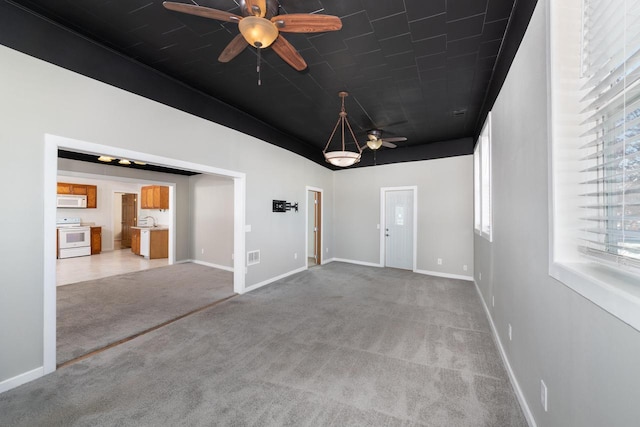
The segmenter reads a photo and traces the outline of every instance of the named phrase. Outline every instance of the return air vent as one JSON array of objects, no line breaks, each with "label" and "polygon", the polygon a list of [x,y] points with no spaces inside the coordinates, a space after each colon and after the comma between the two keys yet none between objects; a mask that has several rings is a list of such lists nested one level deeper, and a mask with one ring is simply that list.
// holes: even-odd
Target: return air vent
[{"label": "return air vent", "polygon": [[465,108],[461,109],[455,110],[451,114],[455,117],[460,117],[465,115],[467,111],[467,109]]},{"label": "return air vent", "polygon": [[260,251],[258,250],[254,250],[256,251],[251,251],[247,252],[247,266],[258,264],[260,263]]}]

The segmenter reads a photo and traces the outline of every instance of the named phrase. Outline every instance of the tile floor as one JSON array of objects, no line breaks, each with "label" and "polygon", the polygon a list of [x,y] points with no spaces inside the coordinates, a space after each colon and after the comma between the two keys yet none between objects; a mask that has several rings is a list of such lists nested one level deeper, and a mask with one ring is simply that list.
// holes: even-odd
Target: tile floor
[{"label": "tile floor", "polygon": [[101,254],[88,256],[62,259],[57,259],[56,278],[56,285],[60,286],[83,281],[96,279],[131,272],[164,266],[168,265],[168,259],[159,259],[149,260],[137,255],[133,254],[130,249],[121,249],[112,251],[102,252]]}]

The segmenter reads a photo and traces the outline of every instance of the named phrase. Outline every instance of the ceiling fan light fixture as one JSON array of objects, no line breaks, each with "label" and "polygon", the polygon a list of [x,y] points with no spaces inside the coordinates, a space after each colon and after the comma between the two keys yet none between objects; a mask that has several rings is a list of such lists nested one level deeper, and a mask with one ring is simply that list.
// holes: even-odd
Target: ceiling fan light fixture
[{"label": "ceiling fan light fixture", "polygon": [[[360,161],[362,150],[348,121],[343,99],[349,94],[346,92],[339,92],[339,95],[342,99],[342,105],[338,120],[333,130],[323,151],[324,156],[326,161],[335,166],[340,167],[348,167]],[[341,129],[341,150],[331,151],[327,151],[339,126]],[[347,128],[356,146],[358,151],[347,151],[345,145],[345,131]]]},{"label": "ceiling fan light fixture", "polygon": [[367,141],[367,145],[370,149],[375,150],[379,149],[382,145],[382,139],[377,138],[375,139],[370,139]]},{"label": "ceiling fan light fixture", "polygon": [[246,16],[238,24],[240,32],[249,44],[257,48],[265,48],[271,45],[275,41],[279,34],[279,31],[275,25],[270,20],[256,16]]}]

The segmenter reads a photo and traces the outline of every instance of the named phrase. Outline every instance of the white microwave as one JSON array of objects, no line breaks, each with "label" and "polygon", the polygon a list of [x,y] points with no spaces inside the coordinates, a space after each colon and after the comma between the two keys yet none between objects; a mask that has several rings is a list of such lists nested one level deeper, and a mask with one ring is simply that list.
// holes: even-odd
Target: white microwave
[{"label": "white microwave", "polygon": [[57,195],[57,208],[87,208],[87,195]]}]

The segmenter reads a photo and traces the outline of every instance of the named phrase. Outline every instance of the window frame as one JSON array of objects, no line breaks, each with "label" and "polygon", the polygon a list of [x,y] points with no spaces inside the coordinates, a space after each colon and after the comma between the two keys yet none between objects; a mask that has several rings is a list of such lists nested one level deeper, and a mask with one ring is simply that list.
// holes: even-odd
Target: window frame
[{"label": "window frame", "polygon": [[493,221],[492,202],[492,172],[491,161],[492,157],[491,150],[491,112],[489,112],[486,119],[474,149],[474,229],[475,233],[492,242]]},{"label": "window frame", "polygon": [[585,142],[576,137],[581,134],[580,100],[583,95],[582,80],[578,78],[581,68],[582,0],[566,0],[562,3],[546,0],[547,16],[547,48],[549,156],[549,275],[640,332],[640,275],[621,266],[610,264],[585,256],[579,252],[578,238],[584,225],[580,206],[583,202],[580,197],[581,183],[579,157],[580,147]]}]

